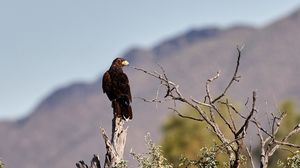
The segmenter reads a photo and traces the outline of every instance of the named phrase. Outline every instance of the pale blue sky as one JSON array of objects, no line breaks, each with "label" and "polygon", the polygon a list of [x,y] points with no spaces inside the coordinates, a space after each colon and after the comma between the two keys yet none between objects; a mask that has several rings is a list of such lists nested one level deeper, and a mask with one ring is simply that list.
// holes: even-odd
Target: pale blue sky
[{"label": "pale blue sky", "polygon": [[208,0],[204,1],[196,0],[129,0],[125,1],[107,0],[16,0],[1,0],[0,6],[0,118],[14,119],[25,115],[32,111],[39,102],[56,88],[65,86],[75,81],[94,81],[110,64],[112,59],[121,54],[127,49],[134,46],[150,47],[163,39],[185,31],[191,28],[213,25],[225,27],[239,23],[245,23],[257,26],[262,26],[296,9],[300,4],[298,0],[275,1],[271,0],[226,0]]}]

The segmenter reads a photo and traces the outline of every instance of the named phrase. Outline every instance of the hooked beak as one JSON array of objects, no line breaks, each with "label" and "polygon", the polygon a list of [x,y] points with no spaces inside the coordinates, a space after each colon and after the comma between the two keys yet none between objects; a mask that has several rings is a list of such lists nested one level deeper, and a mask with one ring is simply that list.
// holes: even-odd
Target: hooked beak
[{"label": "hooked beak", "polygon": [[122,65],[126,66],[129,65],[129,62],[126,60],[122,62]]}]

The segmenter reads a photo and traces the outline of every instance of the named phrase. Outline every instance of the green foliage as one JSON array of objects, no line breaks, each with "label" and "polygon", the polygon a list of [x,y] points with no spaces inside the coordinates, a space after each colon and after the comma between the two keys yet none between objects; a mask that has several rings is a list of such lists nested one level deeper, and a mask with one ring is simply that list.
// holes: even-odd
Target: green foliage
[{"label": "green foliage", "polygon": [[167,159],[163,156],[162,151],[160,146],[154,144],[150,138],[150,134],[147,134],[145,138],[146,143],[148,151],[146,154],[136,154],[132,152],[131,151],[131,155],[138,161],[138,167],[141,168],[173,168],[173,166],[167,162]]},{"label": "green foliage", "polygon": [[121,162],[117,163],[118,164],[114,167],[119,168],[128,168],[128,164],[127,161],[123,160]]},{"label": "green foliage", "polygon": [[[291,100],[289,100],[284,102],[283,102],[280,108],[281,113],[282,112],[284,112],[287,114],[285,118],[283,120],[278,133],[277,132],[276,138],[282,139],[283,137],[287,135],[287,133],[291,131],[300,121],[300,111],[295,110],[297,109],[296,103]],[[300,135],[291,137],[289,140],[289,142],[294,143],[299,142],[296,140],[299,140],[300,136]]]},{"label": "green foliage", "polygon": [[[162,128],[163,136],[161,143],[165,156],[170,162],[177,166],[182,161],[179,159],[182,155],[191,160],[199,160],[198,154],[200,149],[208,149],[205,147],[211,147],[216,145],[220,143],[217,137],[212,133],[210,129],[207,128],[208,125],[203,122],[194,121],[194,120],[185,119],[181,118],[176,115],[170,115],[167,119],[165,123]],[[216,119],[222,130],[230,138],[230,132],[224,122],[221,122],[220,118],[216,117]],[[186,108],[182,110],[182,114],[189,116],[196,117],[197,112],[190,108]],[[228,157],[226,154],[219,152],[216,156],[220,161],[224,162],[228,161]],[[225,117],[229,117],[225,115],[228,114],[225,107],[220,106],[220,108]]]},{"label": "green foliage", "polygon": [[[216,157],[219,151],[220,154],[220,150],[216,150],[216,148],[210,148],[204,147],[199,150],[196,159],[191,159],[182,155],[178,166],[173,166],[172,164],[168,163],[167,159],[164,157],[163,152],[161,149],[161,146],[154,144],[150,138],[150,134],[147,134],[145,138],[146,143],[148,151],[146,154],[137,154],[133,152],[131,152],[131,156],[138,161],[138,167],[141,168],[171,168],[175,167],[194,168],[215,168],[219,166],[220,166],[220,164]],[[125,167],[121,167],[123,168],[127,168],[126,164],[125,162]],[[121,168],[119,165],[116,167]]]},{"label": "green foliage", "polygon": [[288,157],[287,160],[287,166],[291,168],[299,168],[300,166],[300,155],[299,151],[291,157]]},{"label": "green foliage", "polygon": [[[282,112],[284,112],[287,114],[285,118],[284,118],[282,122],[279,130],[277,134],[276,135],[276,139],[278,139],[280,140],[285,136],[299,123],[300,123],[300,111],[296,110],[297,109],[298,109],[295,103],[291,100],[284,101],[281,105],[279,110]],[[286,147],[285,146],[286,150],[277,150],[274,155],[270,160],[269,165],[274,167],[279,159],[286,158],[290,155],[290,151],[296,152],[295,151],[296,149],[294,148]],[[300,134],[296,134],[288,139],[290,143],[299,144]]]},{"label": "green foliage", "polygon": [[293,155],[289,157],[284,161],[279,160],[277,163],[277,166],[281,168],[299,168],[300,166],[300,151],[296,151]]},{"label": "green foliage", "polygon": [[176,164],[180,161],[178,159],[180,155],[183,155],[192,157],[192,159],[196,159],[197,158],[191,156],[196,156],[199,150],[199,149],[205,145],[205,144],[210,146],[212,141],[207,141],[203,138],[212,136],[210,132],[205,131],[205,125],[195,121],[182,119],[183,118],[179,118],[176,116],[172,116],[163,127],[163,135],[164,137],[162,143],[161,142],[163,148],[162,148],[165,154],[166,152],[166,158],[171,162]]},{"label": "green foliage", "polygon": [[0,159],[0,168],[4,168],[4,164]]},{"label": "green foliage", "polygon": [[181,163],[178,165],[181,167],[189,167],[206,168],[215,168],[219,165],[220,165],[219,161],[217,161],[216,156],[217,154],[215,149],[211,148],[211,149],[205,147],[200,149],[200,155],[199,153],[196,160],[191,160],[188,158],[183,156],[180,160]]}]

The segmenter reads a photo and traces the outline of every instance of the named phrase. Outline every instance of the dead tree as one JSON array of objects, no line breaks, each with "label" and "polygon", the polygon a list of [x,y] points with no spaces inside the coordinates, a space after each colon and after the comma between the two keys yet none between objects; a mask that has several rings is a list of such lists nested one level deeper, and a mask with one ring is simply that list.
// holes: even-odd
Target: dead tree
[{"label": "dead tree", "polygon": [[[100,128],[101,133],[104,139],[104,140],[106,147],[106,153],[105,157],[104,168],[113,168],[117,167],[117,165],[123,161],[124,148],[125,148],[127,133],[127,128],[128,127],[124,128],[124,120],[121,118],[114,116],[113,120],[112,121],[112,134],[111,139],[108,137],[104,128]],[[77,168],[101,168],[100,160],[99,156],[95,155],[94,156],[91,161],[91,165],[89,166],[83,161],[78,161],[80,162],[76,163]]]},{"label": "dead tree", "polygon": [[[238,74],[240,65],[241,51],[238,47],[237,50],[237,59],[235,68],[231,79],[222,91],[214,96],[211,94],[210,85],[219,78],[220,74],[219,72],[213,77],[206,81],[205,89],[206,93],[202,102],[191,97],[185,97],[180,91],[178,85],[169,79],[162,66],[160,66],[161,72],[144,70],[143,68],[131,67],[136,70],[140,71],[157,79],[164,88],[165,93],[163,97],[159,98],[158,89],[157,92],[156,97],[150,100],[142,98],[142,100],[148,102],[161,103],[167,101],[175,101],[174,106],[169,108],[181,117],[187,119],[193,120],[206,123],[208,127],[207,128],[213,132],[221,143],[218,146],[223,148],[229,157],[229,161],[230,167],[235,168],[239,167],[241,164],[242,150],[246,150],[252,167],[255,167],[252,154],[251,149],[245,142],[250,124],[257,128],[258,136],[260,138],[261,144],[260,167],[266,168],[268,164],[269,159],[274,153],[278,149],[282,146],[287,146],[300,149],[300,145],[294,144],[288,142],[288,138],[300,131],[300,124],[296,125],[284,138],[279,140],[275,138],[279,128],[281,120],[286,116],[283,114],[278,117],[274,114],[272,114],[272,122],[273,120],[272,130],[270,131],[262,127],[260,122],[256,119],[257,111],[256,104],[257,98],[255,90],[251,93],[252,100],[250,104],[247,99],[245,106],[245,111],[238,110],[226,97],[227,92],[234,83],[239,81],[241,77]],[[197,113],[197,117],[188,116],[181,113],[176,108],[176,103],[182,103],[194,109]],[[221,118],[222,121],[230,131],[231,135],[227,137],[224,132],[220,129],[220,125],[216,121],[216,117]],[[228,117],[221,113],[220,105],[225,105],[227,108]],[[238,124],[234,118],[238,117],[243,122]],[[204,110],[208,108],[208,112]]]},{"label": "dead tree", "polygon": [[105,141],[106,147],[107,152],[106,152],[104,168],[112,168],[117,166],[122,161],[123,161],[124,148],[125,148],[127,132],[127,128],[124,128],[124,120],[121,118],[115,116],[113,119],[112,126],[112,134],[111,141],[106,134],[104,129],[102,128],[101,127],[101,132]]}]

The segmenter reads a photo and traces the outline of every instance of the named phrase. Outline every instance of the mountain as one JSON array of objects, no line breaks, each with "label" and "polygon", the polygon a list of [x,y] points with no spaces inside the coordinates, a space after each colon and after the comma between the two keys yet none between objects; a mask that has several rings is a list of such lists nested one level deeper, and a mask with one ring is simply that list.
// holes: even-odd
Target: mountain
[{"label": "mountain", "polygon": [[[299,76],[298,65],[300,65],[300,28],[300,9],[290,15],[280,19],[262,28],[255,28],[248,26],[235,26],[224,29],[209,27],[202,29],[193,29],[175,37],[166,40],[150,48],[135,48],[128,51],[123,56],[128,59],[132,66],[140,67],[150,70],[159,70],[158,63],[164,67],[171,80],[179,84],[182,93],[188,97],[203,98],[205,82],[219,70],[222,72],[219,80],[215,82],[212,89],[217,91],[225,87],[232,74],[236,60],[236,45],[244,45],[240,69],[241,81],[229,90],[229,96],[238,101],[243,102],[251,95],[252,90],[257,90],[259,102],[262,110],[268,108],[264,102],[268,101],[269,106],[274,107],[281,101],[291,97],[300,100]],[[0,150],[0,156],[5,162],[8,168],[20,167],[25,168],[48,168],[75,167],[75,163],[80,160],[89,161],[94,153],[99,153],[103,161],[104,153],[104,144],[99,132],[99,126],[106,128],[108,133],[111,128],[112,110],[108,100],[101,90],[101,75],[94,82],[78,82],[58,89],[41,101],[29,116],[20,120],[12,122],[0,121],[0,133],[1,137]],[[166,115],[170,113],[163,104],[156,105],[142,101],[139,97],[154,99],[159,82],[148,76],[131,68],[124,69],[129,77],[132,88],[134,119],[128,123],[129,129],[126,150],[127,154],[132,147],[134,151],[141,152],[144,148],[144,135],[150,131],[154,140],[159,140],[161,122],[164,121]]]}]

